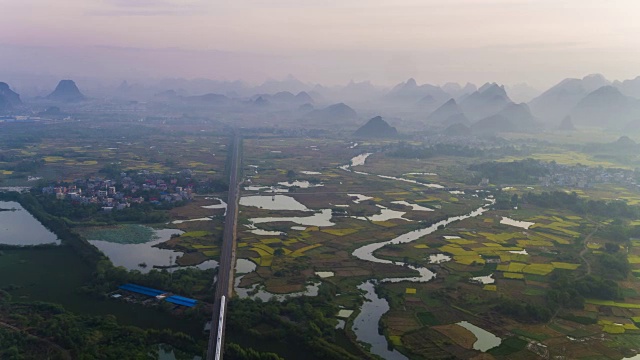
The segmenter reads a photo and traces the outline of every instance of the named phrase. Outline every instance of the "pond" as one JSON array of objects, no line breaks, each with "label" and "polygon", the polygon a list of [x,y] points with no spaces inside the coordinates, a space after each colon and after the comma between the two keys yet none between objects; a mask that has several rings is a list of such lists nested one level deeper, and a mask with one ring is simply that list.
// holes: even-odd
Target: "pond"
[{"label": "pond", "polygon": [[[202,208],[209,209],[225,209],[225,213],[224,216],[226,216],[227,203],[222,200],[223,199],[218,198],[214,198],[214,199],[219,201],[219,204],[217,204],[202,206]],[[204,198],[207,200],[210,198]]]},{"label": "pond", "polygon": [[334,272],[330,271],[318,271],[314,274],[321,278],[327,278],[332,277],[335,275]]},{"label": "pond", "polygon": [[[123,244],[101,240],[93,240],[89,239],[89,242],[95,246],[106,255],[115,266],[122,266],[130,270],[137,270],[143,273],[146,273],[152,270],[154,265],[159,266],[164,266],[175,265],[175,259],[184,253],[171,250],[154,247],[152,246],[169,240],[172,234],[182,234],[182,231],[175,229],[161,229],[159,230],[154,230],[155,238],[149,242],[137,244]],[[214,260],[209,260],[194,266],[195,267],[203,270],[217,267],[218,263]],[[145,267],[138,266],[143,263],[147,265]],[[173,262],[171,265],[170,260]]]},{"label": "pond", "polygon": [[236,277],[234,284],[234,290],[240,298],[244,298],[259,299],[265,302],[274,299],[279,302],[282,302],[290,298],[305,296],[317,296],[321,282],[316,282],[307,284],[305,290],[299,292],[295,292],[284,294],[276,294],[266,291],[263,285],[255,284],[248,288],[241,288],[239,285],[244,275]]},{"label": "pond", "polygon": [[500,223],[521,228],[523,229],[527,229],[536,224],[533,222],[519,221],[506,217],[502,217]]},{"label": "pond", "polygon": [[386,221],[394,219],[401,219],[407,221],[411,221],[411,220],[403,218],[403,216],[407,212],[392,210],[380,205],[376,205],[382,210],[379,214],[374,214],[374,215],[359,217],[357,216],[351,217],[359,220],[378,221]]},{"label": "pond", "polygon": [[352,198],[356,198],[352,201],[357,204],[362,203],[360,202],[372,199],[374,198],[372,197],[360,194],[354,194],[348,193],[347,195]]},{"label": "pond", "polygon": [[246,274],[254,271],[257,267],[257,265],[253,262],[247,259],[240,258],[236,260],[236,264],[235,268],[236,274]]},{"label": "pond", "polygon": [[297,187],[302,188],[321,187],[325,185],[323,184],[313,184],[308,181],[304,180],[305,181],[301,181],[295,180],[297,181],[289,182],[278,182],[278,186],[279,185],[287,187]]},{"label": "pond", "polygon": [[356,336],[357,340],[370,345],[370,352],[387,360],[408,360],[408,358],[399,352],[394,350],[389,350],[387,339],[379,333],[378,328],[379,321],[382,315],[386,313],[390,308],[387,300],[381,298],[376,294],[374,285],[372,281],[368,281],[359,285],[358,289],[365,291],[365,299],[360,312],[354,321],[352,329]]},{"label": "pond", "polygon": [[46,228],[17,202],[7,201],[0,201],[0,208],[7,211],[0,211],[0,243],[2,244],[22,246],[29,245],[54,244],[60,244],[58,237]]},{"label": "pond", "polygon": [[490,274],[490,275],[474,277],[470,278],[470,281],[482,284],[491,284],[495,283],[495,279],[491,276],[493,276],[493,274]]},{"label": "pond", "polygon": [[408,201],[393,201],[390,203],[395,204],[397,204],[405,206],[410,207],[415,211],[434,211],[433,209],[416,204],[407,202]]},{"label": "pond", "polygon": [[364,165],[366,160],[372,153],[364,153],[352,158],[350,161],[350,166],[354,167],[355,166],[359,166]]},{"label": "pond", "polygon": [[298,225],[309,226],[327,227],[336,225],[331,221],[332,217],[332,213],[331,209],[325,209],[311,216],[305,217],[274,217],[254,218],[248,219],[252,224],[256,224],[274,222],[292,222],[298,224]]},{"label": "pond", "polygon": [[462,321],[457,323],[457,324],[470,331],[476,336],[477,340],[474,344],[473,348],[480,351],[485,352],[501,344],[501,339],[493,334],[466,321]]},{"label": "pond", "polygon": [[250,206],[268,210],[287,210],[308,211],[312,211],[303,204],[294,199],[293,197],[281,195],[275,195],[271,196],[265,195],[253,195],[251,196],[243,196],[240,200],[240,205],[245,206]]},{"label": "pond", "polygon": [[428,261],[432,264],[439,264],[445,262],[447,262],[451,260],[451,257],[447,255],[443,254],[431,254],[433,255],[429,255]]},{"label": "pond", "polygon": [[273,187],[271,186],[263,186],[253,185],[251,186],[246,186],[245,185],[244,190],[249,191],[262,191],[280,193],[284,193],[289,192],[289,189]]}]

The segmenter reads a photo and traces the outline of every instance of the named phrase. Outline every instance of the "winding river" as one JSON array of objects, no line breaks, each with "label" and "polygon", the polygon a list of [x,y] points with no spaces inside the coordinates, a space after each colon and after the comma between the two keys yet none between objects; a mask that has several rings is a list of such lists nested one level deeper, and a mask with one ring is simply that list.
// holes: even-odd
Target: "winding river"
[{"label": "winding river", "polygon": [[[371,345],[371,352],[385,359],[402,360],[407,359],[404,355],[388,347],[388,342],[384,335],[378,333],[378,326],[380,319],[389,309],[387,301],[376,294],[373,280],[368,280],[359,285],[359,289],[365,291],[365,302],[353,323],[352,329],[358,341]],[[394,264],[400,266],[405,266],[418,272],[418,277],[388,278],[381,280],[381,282],[399,282],[403,281],[418,282],[428,282],[437,275],[425,267],[416,267],[400,262],[396,262],[375,257],[373,252],[388,245],[409,243],[434,232],[441,226],[446,226],[451,223],[480,215],[488,210],[490,205],[494,203],[494,199],[485,199],[488,203],[464,215],[454,216],[435,223],[427,227],[408,232],[390,240],[366,245],[354,250],[352,255],[362,260],[385,264]],[[362,155],[351,160],[351,166],[363,165],[368,155],[364,153],[364,160]],[[391,177],[384,177],[392,180],[401,181],[407,180]],[[349,165],[340,168],[349,171]],[[434,184],[421,184],[427,186]]]}]

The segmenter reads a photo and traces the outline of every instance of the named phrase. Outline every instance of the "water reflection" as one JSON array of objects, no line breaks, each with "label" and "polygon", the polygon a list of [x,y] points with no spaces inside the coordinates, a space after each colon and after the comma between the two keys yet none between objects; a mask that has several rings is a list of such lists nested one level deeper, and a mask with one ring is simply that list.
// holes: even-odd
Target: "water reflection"
[{"label": "water reflection", "polygon": [[21,246],[30,245],[53,244],[61,244],[57,236],[47,229],[36,219],[17,202],[12,202],[0,201],[0,208],[8,211],[0,211],[0,243],[4,244]]},{"label": "water reflection", "polygon": [[390,308],[387,301],[383,298],[378,297],[375,291],[374,285],[372,281],[368,281],[358,286],[358,289],[365,291],[365,299],[360,312],[354,321],[352,329],[356,335],[357,340],[370,345],[370,351],[374,354],[388,360],[407,360],[407,357],[395,350],[389,350],[387,340],[384,335],[379,334],[378,329],[379,320],[383,314],[387,312]]},{"label": "water reflection", "polygon": [[[175,259],[184,253],[171,250],[158,248],[152,246],[167,241],[174,234],[182,234],[182,231],[175,229],[161,229],[159,230],[154,230],[155,235],[153,240],[146,243],[136,244],[122,244],[99,240],[89,240],[89,242],[95,246],[107,256],[115,266],[122,266],[130,270],[138,270],[144,273],[150,272],[154,266],[164,266],[175,265]],[[207,269],[216,268],[218,264],[216,260],[208,260],[193,267],[203,270]],[[147,266],[140,266],[142,264]]]}]

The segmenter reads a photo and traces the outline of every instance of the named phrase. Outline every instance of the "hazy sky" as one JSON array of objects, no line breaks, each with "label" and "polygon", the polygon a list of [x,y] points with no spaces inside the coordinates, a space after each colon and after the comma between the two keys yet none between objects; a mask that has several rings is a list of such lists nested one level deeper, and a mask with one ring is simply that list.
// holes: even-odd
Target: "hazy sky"
[{"label": "hazy sky", "polygon": [[0,0],[0,67],[5,71],[44,73],[60,76],[87,76],[92,74],[122,78],[129,76],[239,78],[257,83],[268,77],[282,77],[290,73],[303,80],[330,84],[369,79],[380,84],[392,84],[413,76],[420,83],[496,81],[509,84],[527,82],[539,87],[549,85],[567,77],[575,77],[598,72],[612,79],[632,78],[640,74],[640,0],[288,0]]}]

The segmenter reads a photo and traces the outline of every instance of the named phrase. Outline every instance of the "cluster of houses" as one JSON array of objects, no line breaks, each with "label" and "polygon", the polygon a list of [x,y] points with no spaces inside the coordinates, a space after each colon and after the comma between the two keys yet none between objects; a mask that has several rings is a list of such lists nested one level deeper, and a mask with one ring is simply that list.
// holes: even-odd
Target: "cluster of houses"
[{"label": "cluster of houses", "polygon": [[580,188],[589,188],[597,184],[613,184],[637,187],[636,173],[631,170],[604,168],[600,167],[576,166],[570,166],[551,163],[544,164],[550,171],[550,175],[539,178],[540,184],[544,186],[560,186]]},{"label": "cluster of houses", "polygon": [[148,202],[152,204],[160,204],[164,202],[172,203],[190,200],[193,198],[193,186],[178,186],[178,178],[161,179],[158,175],[145,173],[148,176],[137,176],[136,181],[123,172],[119,181],[97,177],[93,177],[85,179],[75,179],[72,184],[54,185],[42,188],[43,194],[54,194],[58,200],[68,200],[84,204],[101,204],[104,211],[122,210],[131,206],[131,204]]}]

